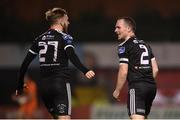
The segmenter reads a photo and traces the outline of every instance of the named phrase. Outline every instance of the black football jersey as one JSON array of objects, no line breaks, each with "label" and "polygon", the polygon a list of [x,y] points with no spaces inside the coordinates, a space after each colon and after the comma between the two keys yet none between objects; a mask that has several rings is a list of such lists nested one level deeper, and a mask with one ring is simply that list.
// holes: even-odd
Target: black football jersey
[{"label": "black football jersey", "polygon": [[60,70],[63,68],[69,67],[68,66],[68,58],[65,51],[67,47],[73,47],[74,49],[73,43],[73,39],[70,35],[57,30],[49,29],[48,31],[36,38],[36,39],[33,43],[29,50],[32,54],[37,54],[39,55],[40,69],[41,73],[44,74],[51,72],[55,72]]},{"label": "black football jersey", "polygon": [[153,76],[152,70],[151,59],[155,59],[151,49],[149,45],[147,44],[142,40],[137,39],[136,37],[133,37],[123,42],[118,46],[118,51],[119,61],[120,65],[122,63],[127,63],[128,65],[128,73],[127,78],[129,86],[130,85],[133,83],[142,82],[142,81],[152,83],[154,84],[155,82]]}]

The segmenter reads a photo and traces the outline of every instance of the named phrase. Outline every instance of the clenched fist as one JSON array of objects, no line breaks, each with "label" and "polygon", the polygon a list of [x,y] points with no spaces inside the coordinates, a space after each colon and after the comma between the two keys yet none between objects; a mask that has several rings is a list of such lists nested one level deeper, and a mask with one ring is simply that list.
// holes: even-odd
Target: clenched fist
[{"label": "clenched fist", "polygon": [[119,97],[120,91],[118,90],[114,90],[113,95],[113,97],[117,99],[119,101],[120,101]]},{"label": "clenched fist", "polygon": [[84,75],[89,79],[90,79],[95,76],[95,75],[94,71],[90,70]]}]

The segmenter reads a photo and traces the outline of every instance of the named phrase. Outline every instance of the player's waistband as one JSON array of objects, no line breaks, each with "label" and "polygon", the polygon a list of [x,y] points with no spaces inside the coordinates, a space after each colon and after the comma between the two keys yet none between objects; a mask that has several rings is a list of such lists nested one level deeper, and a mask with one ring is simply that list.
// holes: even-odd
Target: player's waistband
[{"label": "player's waistband", "polygon": [[128,82],[128,85],[129,87],[134,86],[138,84],[151,85],[155,85],[156,87],[156,83],[154,79],[150,79],[152,80],[144,80],[134,81]]},{"label": "player's waistband", "polygon": [[59,67],[57,68],[40,68],[40,73],[42,77],[46,77],[51,76],[62,74],[69,73],[69,70],[71,70],[67,67]]}]

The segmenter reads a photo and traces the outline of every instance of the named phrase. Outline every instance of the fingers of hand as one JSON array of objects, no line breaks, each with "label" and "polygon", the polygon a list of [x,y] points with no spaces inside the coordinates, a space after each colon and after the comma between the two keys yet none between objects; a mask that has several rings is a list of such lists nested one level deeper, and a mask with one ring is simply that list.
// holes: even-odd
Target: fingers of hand
[{"label": "fingers of hand", "polygon": [[95,76],[95,73],[92,71],[90,71],[90,74],[93,76]]},{"label": "fingers of hand", "polygon": [[114,91],[113,96],[115,98],[117,98],[117,95]]},{"label": "fingers of hand", "polygon": [[113,93],[113,97],[117,99],[118,99],[119,95],[119,92],[115,90]]},{"label": "fingers of hand", "polygon": [[95,73],[93,71],[89,71],[86,73],[86,77],[89,79],[90,79],[95,76]]},{"label": "fingers of hand", "polygon": [[91,77],[93,76],[89,73],[87,73],[86,77],[89,79],[93,78]]}]

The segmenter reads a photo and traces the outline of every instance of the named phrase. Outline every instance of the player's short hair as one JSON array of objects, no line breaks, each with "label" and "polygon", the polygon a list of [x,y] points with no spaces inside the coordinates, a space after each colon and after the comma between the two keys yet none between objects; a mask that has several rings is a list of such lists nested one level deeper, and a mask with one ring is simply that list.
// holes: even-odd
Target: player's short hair
[{"label": "player's short hair", "polygon": [[65,15],[67,15],[67,13],[65,9],[59,8],[54,8],[49,10],[45,13],[46,17],[46,20],[51,24],[55,23],[58,17],[59,18],[60,18],[64,16]]},{"label": "player's short hair", "polygon": [[118,20],[123,19],[128,26],[131,27],[132,31],[135,32],[136,30],[136,24],[134,20],[130,17],[120,17],[122,18],[118,18],[120,19]]}]

